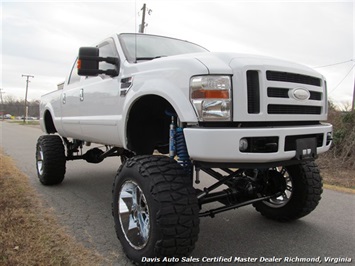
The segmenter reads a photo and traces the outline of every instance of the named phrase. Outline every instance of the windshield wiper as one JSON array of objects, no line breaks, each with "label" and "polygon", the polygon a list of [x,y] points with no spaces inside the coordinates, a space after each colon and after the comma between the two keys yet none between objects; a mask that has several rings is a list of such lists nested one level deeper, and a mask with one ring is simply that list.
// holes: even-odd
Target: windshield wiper
[{"label": "windshield wiper", "polygon": [[159,55],[161,56],[149,57],[138,57],[137,56],[136,61],[141,60],[151,60],[164,57],[168,57],[165,55]]}]

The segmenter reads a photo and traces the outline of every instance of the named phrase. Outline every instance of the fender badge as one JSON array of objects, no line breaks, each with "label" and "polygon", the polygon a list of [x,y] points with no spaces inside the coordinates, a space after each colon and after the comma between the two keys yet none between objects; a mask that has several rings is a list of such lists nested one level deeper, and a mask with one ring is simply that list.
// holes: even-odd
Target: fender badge
[{"label": "fender badge", "polygon": [[131,87],[132,87],[133,79],[133,77],[127,77],[129,78],[125,78],[121,79],[121,85],[120,92],[120,96],[126,96],[126,95]]}]

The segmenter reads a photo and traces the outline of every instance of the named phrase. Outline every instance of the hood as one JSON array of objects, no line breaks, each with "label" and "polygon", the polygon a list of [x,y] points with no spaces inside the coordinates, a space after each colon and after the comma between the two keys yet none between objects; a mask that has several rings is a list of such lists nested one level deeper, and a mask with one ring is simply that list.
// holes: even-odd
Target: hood
[{"label": "hood", "polygon": [[309,75],[315,75],[321,78],[322,76],[318,73],[312,69],[306,66],[288,61],[265,56],[255,55],[250,54],[228,53],[215,53],[211,52],[209,53],[204,53],[194,54],[195,59],[202,63],[208,70],[209,74],[233,74],[233,69],[239,69],[252,68],[256,66],[261,67],[265,67],[269,68],[274,66],[278,69],[282,68],[286,70],[291,69],[298,69],[298,72]]}]

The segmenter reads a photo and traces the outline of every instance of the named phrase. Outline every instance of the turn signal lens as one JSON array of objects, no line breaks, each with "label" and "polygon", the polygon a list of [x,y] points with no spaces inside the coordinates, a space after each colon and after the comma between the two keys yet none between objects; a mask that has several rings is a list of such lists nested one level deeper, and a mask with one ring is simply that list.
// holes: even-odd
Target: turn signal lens
[{"label": "turn signal lens", "polygon": [[229,91],[223,90],[209,90],[199,89],[201,90],[196,90],[192,92],[192,99],[229,99]]}]

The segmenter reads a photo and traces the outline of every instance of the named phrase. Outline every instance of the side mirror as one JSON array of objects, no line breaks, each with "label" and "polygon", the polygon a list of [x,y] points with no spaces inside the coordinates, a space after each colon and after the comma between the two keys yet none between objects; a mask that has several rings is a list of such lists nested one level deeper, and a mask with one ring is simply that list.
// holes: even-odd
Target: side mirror
[{"label": "side mirror", "polygon": [[99,48],[95,47],[82,47],[79,49],[78,64],[77,66],[78,70],[78,75],[81,76],[97,76],[99,73],[99,59],[98,61],[99,55]]},{"label": "side mirror", "polygon": [[[118,75],[119,63],[119,59],[114,57],[106,57],[108,58],[99,57],[99,48],[95,47],[82,47],[79,49],[78,64],[77,66],[78,70],[78,75],[81,76],[96,76],[100,74],[105,74],[113,77]],[[116,66],[116,69],[102,70],[99,69],[99,62],[100,62],[103,61]]]}]

